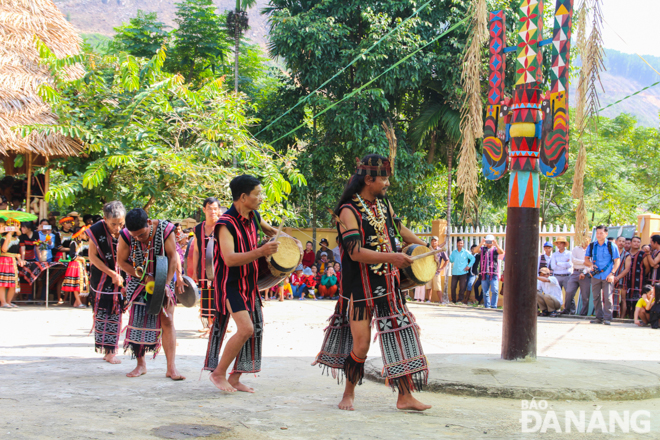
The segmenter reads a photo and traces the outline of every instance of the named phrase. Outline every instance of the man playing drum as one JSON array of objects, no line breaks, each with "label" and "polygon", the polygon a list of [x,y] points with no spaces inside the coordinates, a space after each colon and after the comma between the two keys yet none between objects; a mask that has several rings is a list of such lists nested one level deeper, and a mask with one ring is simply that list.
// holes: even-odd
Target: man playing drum
[{"label": "man playing drum", "polygon": [[[216,312],[207,350],[204,369],[213,371],[209,378],[213,384],[222,391],[233,392],[237,391],[254,392],[254,390],[240,382],[241,373],[255,373],[261,371],[261,354],[263,323],[261,308],[261,301],[258,289],[258,260],[263,257],[269,257],[277,252],[279,243],[274,241],[258,247],[259,232],[269,236],[275,235],[276,231],[262,219],[257,211],[263,199],[261,185],[258,179],[249,175],[242,175],[232,179],[230,186],[234,205],[217,221],[215,232],[215,287],[214,292]],[[230,315],[235,320],[237,332],[228,340],[221,357],[220,352]],[[227,378],[227,371],[234,360],[233,369]]]},{"label": "man playing drum", "polygon": [[396,252],[395,236],[405,243],[425,246],[424,242],[394,219],[393,209],[385,197],[391,173],[390,161],[383,156],[372,154],[358,161],[356,173],[350,179],[335,210],[339,217],[338,225],[342,272],[342,293],[326,330],[323,346],[314,363],[331,369],[334,376],[341,374],[347,378],[343,398],[338,406],[343,410],[353,410],[355,386],[362,381],[365,363],[371,340],[371,322],[374,315],[384,365],[383,374],[391,387],[398,390],[397,409],[423,411],[430,408],[413,397],[411,392],[418,391],[427,383],[429,370],[427,360],[422,350],[415,318],[407,308],[404,296],[400,290],[400,274],[398,269],[411,266],[414,262],[408,255]]},{"label": "man playing drum", "polygon": [[[147,213],[139,207],[126,213],[125,223],[126,227],[121,231],[118,246],[118,265],[128,276],[126,291],[126,296],[131,306],[124,346],[125,350],[131,350],[133,358],[137,358],[137,367],[126,376],[137,377],[147,373],[145,358],[146,352],[153,352],[155,358],[161,346],[161,338],[167,361],[167,369],[166,376],[174,380],[186,379],[178,371],[175,365],[176,341],[176,333],[173,322],[173,314],[176,305],[174,275],[180,264],[173,233],[174,225],[167,221],[149,219]],[[159,293],[149,284],[164,275],[156,272],[157,256],[167,256],[167,265],[164,286],[165,294],[164,305],[157,304],[158,314],[150,314],[152,303]],[[184,283],[180,276],[176,281],[176,292],[183,293]]]},{"label": "man playing drum", "polygon": [[208,332],[213,322],[213,316],[215,309],[213,301],[213,274],[206,274],[206,252],[208,244],[213,238],[215,225],[221,214],[219,202],[215,197],[209,197],[203,201],[203,210],[206,220],[195,226],[194,230],[195,238],[193,246],[193,255],[194,279],[197,283],[200,289],[200,317],[204,328],[203,332]]}]

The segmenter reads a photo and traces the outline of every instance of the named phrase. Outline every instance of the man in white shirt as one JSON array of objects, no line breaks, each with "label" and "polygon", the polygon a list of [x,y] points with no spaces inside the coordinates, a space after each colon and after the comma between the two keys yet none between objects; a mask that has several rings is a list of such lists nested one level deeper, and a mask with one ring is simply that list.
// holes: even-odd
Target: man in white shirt
[{"label": "man in white shirt", "polygon": [[[565,289],[567,298],[574,298],[579,288],[581,305],[579,312],[580,316],[586,316],[588,311],[591,289],[590,277],[580,277],[586,267],[584,262],[586,250],[589,244],[589,240],[585,239],[583,243],[574,247],[571,253],[571,259],[573,267],[573,273],[569,276]],[[567,314],[571,311],[565,308],[562,314]]]},{"label": "man in white shirt", "polygon": [[[569,278],[573,272],[573,265],[571,253],[566,249],[569,244],[565,237],[558,237],[554,243],[558,250],[552,254],[549,264],[549,267],[552,271],[552,275],[557,278],[560,288],[566,289]],[[566,295],[564,303],[564,310],[568,310],[568,313],[575,314],[575,302],[573,296]]]},{"label": "man in white shirt", "polygon": [[562,290],[556,277],[550,275],[550,270],[547,268],[541,268],[537,280],[537,304],[543,316],[558,316],[557,311],[561,308]]}]

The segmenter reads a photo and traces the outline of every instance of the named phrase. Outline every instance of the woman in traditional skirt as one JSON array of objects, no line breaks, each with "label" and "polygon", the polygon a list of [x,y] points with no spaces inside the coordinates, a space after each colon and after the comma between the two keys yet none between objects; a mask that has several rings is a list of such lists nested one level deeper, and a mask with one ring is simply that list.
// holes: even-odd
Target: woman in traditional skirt
[{"label": "woman in traditional skirt", "polygon": [[21,223],[11,219],[5,224],[0,225],[0,232],[7,234],[1,238],[0,269],[0,307],[5,308],[15,308],[19,306],[11,303],[14,296],[16,287],[18,286],[18,262],[20,258],[19,249],[19,241],[16,236]]},{"label": "woman in traditional skirt", "polygon": [[[68,292],[73,293],[75,300],[73,307],[76,308],[86,308],[86,305],[82,304],[80,296],[85,290],[87,280],[86,263],[84,258],[76,254],[68,264],[61,290],[63,293]],[[82,230],[73,235],[71,243],[75,243],[78,246],[80,242],[79,237],[83,234],[84,230]]]},{"label": "woman in traditional skirt", "polygon": [[122,362],[115,357],[117,353],[122,321],[122,314],[125,307],[123,294],[124,290],[124,274],[120,270],[117,263],[117,248],[120,231],[123,227],[126,212],[122,203],[118,201],[108,202],[103,208],[104,217],[102,221],[97,222],[84,232],[89,238],[89,257],[91,268],[90,296],[93,304],[94,314],[95,351],[104,354],[104,360],[113,364],[118,364]]},{"label": "woman in traditional skirt", "polygon": [[53,262],[59,262],[61,259],[65,259],[69,251],[69,247],[74,233],[73,228],[73,217],[64,217],[59,221],[60,229],[56,234],[57,238],[58,245],[56,248],[56,254]]}]

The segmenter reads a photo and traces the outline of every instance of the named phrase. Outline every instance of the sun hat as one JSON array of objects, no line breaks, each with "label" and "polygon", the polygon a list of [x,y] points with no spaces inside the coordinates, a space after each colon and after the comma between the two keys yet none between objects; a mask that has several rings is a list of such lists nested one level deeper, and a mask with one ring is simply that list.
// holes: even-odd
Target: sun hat
[{"label": "sun hat", "polygon": [[485,238],[486,241],[494,241],[495,239],[494,235],[490,234],[488,234]]},{"label": "sun hat", "polygon": [[295,271],[300,271],[298,270],[302,271],[304,269],[302,264],[300,264],[296,267]]},{"label": "sun hat", "polygon": [[544,274],[548,274],[548,275],[550,274],[550,270],[546,267],[544,267],[540,269],[539,272]]},{"label": "sun hat", "polygon": [[310,267],[306,267],[303,271],[303,275],[307,276],[311,276],[312,274],[312,272]]},{"label": "sun hat", "polygon": [[562,242],[566,244],[568,246],[569,244],[566,238],[564,237],[557,237],[557,238],[554,242],[555,245]]}]

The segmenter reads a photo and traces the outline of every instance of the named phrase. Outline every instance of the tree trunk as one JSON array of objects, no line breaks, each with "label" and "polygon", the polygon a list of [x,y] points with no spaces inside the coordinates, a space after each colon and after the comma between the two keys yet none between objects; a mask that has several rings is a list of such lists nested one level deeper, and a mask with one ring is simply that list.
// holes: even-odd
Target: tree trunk
[{"label": "tree trunk", "polygon": [[[447,250],[449,250],[450,230],[451,223],[452,185],[452,164],[454,145],[451,141],[447,148],[448,177],[447,203],[446,220],[447,224],[446,245]],[[442,301],[445,304],[449,302],[448,292],[449,282],[448,277],[445,275],[445,283]],[[435,131],[432,136],[432,143],[434,150],[435,138]],[[450,270],[451,264],[449,264],[449,268],[445,270]]]},{"label": "tree trunk", "polygon": [[154,196],[152,195],[148,201],[143,208],[145,212],[146,211],[148,213],[152,205],[154,204],[156,200]]},{"label": "tree trunk", "polygon": [[427,161],[428,165],[433,163],[436,147],[436,131],[434,130],[431,135],[429,152],[428,153],[427,157]]},{"label": "tree trunk", "polygon": [[[238,87],[239,65],[239,48],[240,40],[239,27],[237,21],[235,24],[235,59],[234,74],[235,78],[234,79],[235,93],[238,94]],[[240,12],[240,8],[237,0],[237,5],[235,13],[236,13],[236,22],[238,19],[238,15]]]}]

